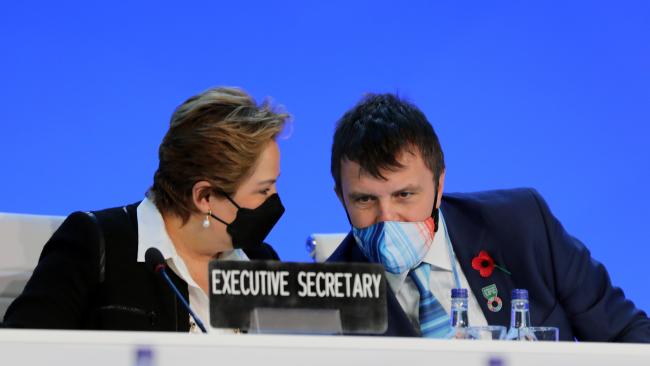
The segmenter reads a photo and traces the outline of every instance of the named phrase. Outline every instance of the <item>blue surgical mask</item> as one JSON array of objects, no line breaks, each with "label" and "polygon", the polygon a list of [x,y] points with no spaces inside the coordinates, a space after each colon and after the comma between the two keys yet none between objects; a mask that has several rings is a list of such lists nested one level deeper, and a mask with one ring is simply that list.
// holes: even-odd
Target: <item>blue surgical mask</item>
[{"label": "blue surgical mask", "polygon": [[413,268],[421,262],[428,251],[433,242],[436,223],[433,217],[429,217],[425,221],[417,222],[384,221],[365,228],[352,228],[352,233],[360,249],[370,261],[384,265],[387,272],[394,273],[402,273]]}]

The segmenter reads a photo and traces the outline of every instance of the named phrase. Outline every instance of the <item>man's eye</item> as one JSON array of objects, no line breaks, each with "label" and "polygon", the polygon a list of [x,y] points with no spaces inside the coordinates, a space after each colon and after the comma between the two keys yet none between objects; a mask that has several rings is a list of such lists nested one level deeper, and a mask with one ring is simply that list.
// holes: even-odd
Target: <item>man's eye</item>
[{"label": "man's eye", "polygon": [[413,194],[412,192],[408,192],[404,191],[406,192],[399,192],[398,195],[400,198],[408,198],[412,196]]},{"label": "man's eye", "polygon": [[269,195],[267,194],[271,191],[270,190],[268,187],[267,189],[261,190],[260,193],[265,195]]},{"label": "man's eye", "polygon": [[363,204],[368,203],[370,202],[372,198],[369,196],[363,196],[356,198],[355,202]]}]

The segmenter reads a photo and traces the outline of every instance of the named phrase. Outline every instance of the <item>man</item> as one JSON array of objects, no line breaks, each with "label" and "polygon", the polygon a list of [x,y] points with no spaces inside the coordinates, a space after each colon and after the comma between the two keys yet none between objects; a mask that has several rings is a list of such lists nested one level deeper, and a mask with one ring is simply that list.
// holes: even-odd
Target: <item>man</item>
[{"label": "man", "polygon": [[388,284],[388,328],[384,335],[444,337],[449,317],[451,287],[469,288],[469,320],[471,325],[510,325],[510,296],[514,288],[529,290],[531,324],[559,327],[561,340],[650,342],[650,319],[625,298],[621,290],[613,286],[603,265],[592,259],[586,246],[567,233],[538,193],[531,189],[502,190],[467,194],[443,194],[445,171],[444,157],[436,134],[424,115],[417,107],[391,94],[369,95],[344,115],[337,124],[332,147],[331,170],[335,183],[335,190],[347,213],[352,230],[328,261],[377,262],[385,265]]}]

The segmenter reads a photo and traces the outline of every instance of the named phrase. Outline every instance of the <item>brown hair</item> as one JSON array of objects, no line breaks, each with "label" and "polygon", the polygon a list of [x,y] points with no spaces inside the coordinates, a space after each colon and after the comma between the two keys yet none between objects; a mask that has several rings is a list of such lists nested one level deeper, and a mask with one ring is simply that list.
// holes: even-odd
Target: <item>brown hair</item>
[{"label": "brown hair", "polygon": [[289,115],[279,112],[267,101],[258,105],[253,98],[241,89],[229,87],[217,87],[205,91],[188,99],[177,108],[172,115],[169,128],[159,148],[159,166],[154,176],[154,182],[147,194],[155,203],[161,213],[173,213],[179,215],[186,223],[192,212],[198,212],[193,202],[192,190],[195,183],[205,180],[211,184],[213,193],[222,193],[233,194],[249,173],[265,146],[280,134]]},{"label": "brown hair", "polygon": [[377,178],[386,179],[381,175],[381,170],[396,170],[404,167],[397,159],[400,153],[407,151],[413,153],[418,150],[427,168],[434,174],[434,183],[437,188],[441,174],[445,169],[444,155],[438,138],[433,128],[425,116],[418,107],[394,94],[368,94],[355,106],[344,114],[337,123],[333,140],[331,156],[331,173],[334,179],[336,192],[341,193],[341,166],[344,159],[356,162],[360,165],[362,170]]}]

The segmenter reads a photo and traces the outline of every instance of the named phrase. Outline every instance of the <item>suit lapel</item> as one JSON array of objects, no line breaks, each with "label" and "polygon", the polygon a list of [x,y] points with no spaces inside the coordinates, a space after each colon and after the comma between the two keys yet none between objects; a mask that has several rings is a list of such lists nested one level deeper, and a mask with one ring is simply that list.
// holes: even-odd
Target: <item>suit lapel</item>
[{"label": "suit lapel", "polygon": [[[441,208],[443,213],[449,235],[456,257],[469,284],[472,292],[476,298],[482,310],[488,324],[508,326],[510,319],[510,294],[512,287],[512,281],[509,275],[495,268],[491,275],[486,278],[480,276],[479,272],[472,267],[472,259],[484,249],[498,264],[503,262],[502,254],[499,250],[499,243],[492,239],[486,229],[485,223],[474,217],[467,217],[456,207],[443,200]],[[498,297],[502,300],[500,311],[492,311],[488,306],[488,300],[484,297],[482,289],[489,287],[498,291]]]}]

